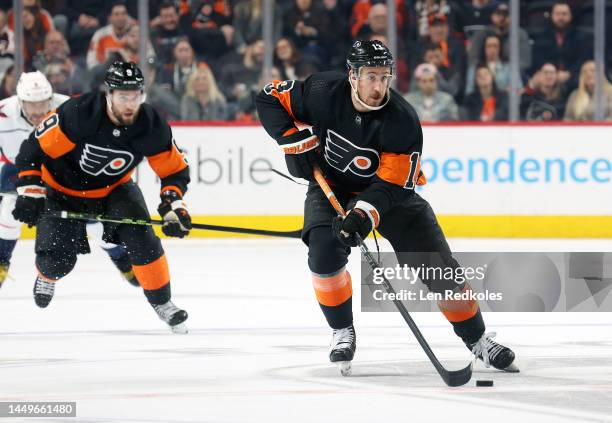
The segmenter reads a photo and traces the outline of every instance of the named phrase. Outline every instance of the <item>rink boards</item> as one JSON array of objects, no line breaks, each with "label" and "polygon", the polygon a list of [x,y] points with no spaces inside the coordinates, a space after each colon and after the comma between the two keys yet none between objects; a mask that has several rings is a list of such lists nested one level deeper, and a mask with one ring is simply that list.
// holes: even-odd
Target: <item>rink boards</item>
[{"label": "rink boards", "polygon": [[[422,168],[429,182],[417,191],[433,205],[447,236],[455,237],[612,238],[612,197],[610,193],[612,174],[612,147],[610,143],[610,125],[552,125],[520,126],[516,125],[474,126],[459,124],[425,126]],[[301,227],[305,188],[271,173],[270,168],[286,171],[283,155],[276,144],[260,126],[240,126],[224,124],[203,125],[184,123],[173,125],[173,133],[177,143],[186,153],[191,169],[191,184],[186,199],[196,221],[216,224],[292,230]],[[158,202],[159,182],[147,164],[142,163],[136,175],[151,211],[155,212]],[[192,236],[236,236],[195,230]]]}]

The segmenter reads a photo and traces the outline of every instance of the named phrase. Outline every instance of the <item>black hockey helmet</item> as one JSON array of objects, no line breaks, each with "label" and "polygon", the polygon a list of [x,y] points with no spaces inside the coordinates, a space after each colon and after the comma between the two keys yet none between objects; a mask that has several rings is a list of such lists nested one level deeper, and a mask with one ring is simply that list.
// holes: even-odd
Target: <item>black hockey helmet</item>
[{"label": "black hockey helmet", "polygon": [[346,63],[350,70],[357,71],[361,66],[374,67],[390,67],[394,72],[395,61],[389,49],[385,44],[378,40],[359,40],[354,42],[347,55]]},{"label": "black hockey helmet", "polygon": [[109,90],[113,90],[117,89],[124,90],[144,90],[144,77],[139,67],[134,62],[114,61],[107,70],[104,80],[105,84]]}]

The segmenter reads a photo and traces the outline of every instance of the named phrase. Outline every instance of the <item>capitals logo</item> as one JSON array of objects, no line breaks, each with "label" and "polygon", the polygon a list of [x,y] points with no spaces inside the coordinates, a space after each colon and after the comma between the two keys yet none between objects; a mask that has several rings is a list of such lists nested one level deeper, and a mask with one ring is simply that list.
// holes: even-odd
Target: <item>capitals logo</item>
[{"label": "capitals logo", "polygon": [[110,176],[118,175],[124,172],[134,161],[134,156],[130,153],[125,151],[108,149],[89,144],[85,144],[79,163],[82,170],[90,175],[97,176],[103,174]]},{"label": "capitals logo", "polygon": [[325,158],[327,163],[334,168],[344,173],[350,172],[357,176],[367,178],[373,176],[376,172],[380,163],[380,158],[378,152],[372,149],[359,147],[355,145],[332,130],[328,129],[327,133],[325,149]]}]

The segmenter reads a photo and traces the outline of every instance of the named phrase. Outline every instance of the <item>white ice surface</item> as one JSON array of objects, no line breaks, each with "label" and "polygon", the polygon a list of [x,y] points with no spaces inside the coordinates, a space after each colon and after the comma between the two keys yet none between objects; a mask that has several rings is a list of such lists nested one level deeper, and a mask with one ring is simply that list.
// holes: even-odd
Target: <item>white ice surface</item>
[{"label": "white ice surface", "polygon": [[[398,313],[359,313],[359,289],[355,289],[354,305],[358,345],[351,378],[343,378],[327,360],[327,346],[331,335],[314,298],[306,262],[306,248],[296,241],[258,241],[180,240],[164,242],[171,267],[173,300],[189,312],[189,335],[172,335],[154,313],[139,290],[123,281],[103,252],[96,248],[91,255],[80,256],[75,270],[58,284],[55,297],[47,310],[35,307],[31,292],[35,272],[32,240],[18,243],[11,268],[12,281],[7,281],[0,291],[0,401],[77,401],[77,418],[18,419],[0,418],[0,423],[11,421],[74,422],[255,422],[259,423],[344,422],[593,422],[612,421],[612,313],[491,313],[484,316],[489,330],[496,330],[497,340],[514,348],[522,371],[518,376],[477,367],[472,383],[460,388],[445,387]],[[612,251],[612,241],[520,240],[454,240],[450,244],[459,251]],[[457,369],[466,365],[470,356],[440,313],[420,313],[413,315],[437,355],[449,367]],[[493,388],[475,388],[475,379],[493,379]],[[358,275],[359,260],[355,250],[348,268]]]}]

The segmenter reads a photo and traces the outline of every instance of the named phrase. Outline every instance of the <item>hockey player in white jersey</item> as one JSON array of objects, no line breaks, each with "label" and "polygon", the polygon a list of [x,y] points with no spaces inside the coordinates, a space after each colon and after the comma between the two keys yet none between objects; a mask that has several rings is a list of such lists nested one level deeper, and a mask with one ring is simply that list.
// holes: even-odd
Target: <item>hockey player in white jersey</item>
[{"label": "hockey player in white jersey", "polygon": [[[56,108],[70,97],[64,95],[53,93],[52,86],[41,71],[22,73],[16,88],[17,94],[0,101],[0,189],[3,193],[0,198],[0,288],[7,278],[12,254],[21,231],[21,223],[15,220],[12,214],[16,200],[16,196],[10,194],[15,190],[15,182],[17,178],[17,169],[14,163],[22,143],[50,111]],[[100,223],[87,225],[89,237],[97,239],[101,247],[106,251],[113,262],[128,282],[135,286],[139,286],[126,251],[124,247],[104,242],[101,238],[102,230]]]}]

